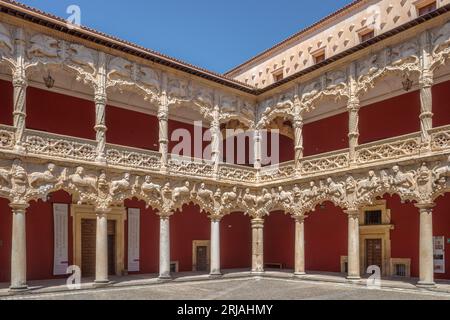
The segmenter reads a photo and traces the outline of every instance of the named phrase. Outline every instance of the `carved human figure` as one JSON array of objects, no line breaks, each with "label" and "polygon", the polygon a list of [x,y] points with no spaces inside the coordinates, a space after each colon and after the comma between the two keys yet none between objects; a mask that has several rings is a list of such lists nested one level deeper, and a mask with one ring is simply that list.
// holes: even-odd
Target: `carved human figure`
[{"label": "carved human figure", "polygon": [[319,190],[314,181],[311,181],[309,187],[309,189],[307,189],[302,192],[303,196],[303,200],[305,204],[306,203],[312,200],[318,196]]},{"label": "carved human figure", "polygon": [[58,50],[59,48],[57,40],[48,36],[41,34],[37,34],[32,37],[30,41],[31,46],[28,50],[28,54],[31,58],[33,56],[40,57],[54,58],[58,57]]},{"label": "carved human figure", "polygon": [[251,194],[250,190],[248,187],[245,191],[243,196],[242,199],[243,204],[248,208],[252,208],[256,206],[256,196]]},{"label": "carved human figure", "polygon": [[85,176],[84,169],[83,167],[77,167],[74,174],[70,176],[69,177],[69,181],[70,179],[71,183],[78,187],[90,189],[95,190],[96,188],[97,183],[97,179],[93,177],[89,177]]},{"label": "carved human figure", "polygon": [[280,202],[287,205],[291,203],[293,199],[292,198],[292,193],[288,191],[285,191],[281,185],[278,189],[279,199]]},{"label": "carved human figure", "polygon": [[164,202],[169,202],[167,201],[172,200],[172,190],[169,182],[167,182],[163,187],[161,190],[161,195],[163,199]]},{"label": "carved human figure", "polygon": [[150,176],[146,176],[145,179],[145,180],[142,184],[141,189],[144,194],[157,198],[160,198],[161,196],[161,187],[157,184],[152,183],[151,178]]},{"label": "carved human figure", "polygon": [[369,174],[368,178],[358,181],[357,191],[358,195],[363,196],[370,192],[378,187],[379,183],[379,178],[378,178],[373,170],[370,170],[368,176]]},{"label": "carved human figure", "polygon": [[199,190],[197,192],[197,196],[205,202],[207,203],[209,202],[213,203],[214,201],[214,195],[213,191],[207,189],[205,183],[202,183],[200,186]]},{"label": "carved human figure", "polygon": [[394,166],[392,170],[393,170],[394,175],[391,179],[391,184],[401,190],[408,190],[413,189],[416,185],[413,174],[411,173],[404,173],[400,170],[399,166]]},{"label": "carved human figure", "polygon": [[123,178],[120,180],[112,181],[111,183],[110,194],[114,196],[115,195],[125,192],[129,190],[131,186],[130,179],[130,175],[129,173],[125,173]]},{"label": "carved human figure", "polygon": [[238,195],[237,192],[237,188],[235,185],[232,190],[233,191],[223,193],[222,198],[222,204],[224,205],[229,204],[237,200]]},{"label": "carved human figure", "polygon": [[266,188],[263,188],[262,191],[261,195],[256,198],[256,206],[260,208],[264,206],[271,201],[272,201],[272,196]]},{"label": "carved human figure", "polygon": [[14,196],[15,197],[19,197],[24,194],[26,193],[28,181],[28,175],[25,169],[22,164],[22,161],[19,159],[17,159],[13,162],[10,174],[11,180],[11,191],[13,192]]},{"label": "carved human figure", "polygon": [[328,178],[327,181],[327,193],[332,196],[338,199],[343,199],[345,196],[345,190],[342,184],[334,182],[332,178]]},{"label": "carved human figure", "polygon": [[302,195],[302,192],[298,185],[299,184],[295,184],[292,190],[293,198],[296,203],[301,197]]},{"label": "carved human figure", "polygon": [[45,172],[35,172],[30,174],[29,177],[30,186],[34,187],[38,187],[42,185],[55,183],[58,179],[54,174],[54,172],[56,167],[53,163],[49,163],[51,164],[48,164],[47,169]]},{"label": "carved human figure", "polygon": [[189,181],[186,181],[182,187],[178,187],[173,189],[172,197],[174,202],[176,203],[183,199],[188,198],[190,194],[190,185]]}]

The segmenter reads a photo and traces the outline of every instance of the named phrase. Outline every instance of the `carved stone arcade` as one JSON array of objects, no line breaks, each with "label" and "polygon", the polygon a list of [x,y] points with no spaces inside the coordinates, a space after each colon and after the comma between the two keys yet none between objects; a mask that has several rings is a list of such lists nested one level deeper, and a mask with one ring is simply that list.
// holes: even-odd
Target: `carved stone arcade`
[{"label": "carved stone arcade", "polygon": [[[13,225],[14,231],[13,252],[23,252],[13,256],[12,263],[17,268],[12,279],[12,288],[19,289],[24,286],[23,256],[25,212],[30,201],[46,200],[49,194],[58,190],[66,190],[77,203],[93,205],[99,218],[113,206],[122,205],[124,200],[135,197],[157,210],[161,218],[161,277],[166,278],[170,275],[169,235],[169,218],[186,204],[195,203],[211,218],[215,239],[214,248],[218,247],[218,223],[222,217],[233,212],[243,212],[253,218],[253,272],[263,272],[262,235],[265,217],[275,210],[283,210],[296,220],[296,274],[304,274],[303,237],[303,221],[319,204],[330,201],[349,214],[349,252],[357,252],[355,237],[358,224],[356,212],[385,194],[397,194],[405,201],[414,201],[421,210],[421,220],[428,225],[432,205],[436,198],[450,191],[450,127],[432,129],[431,87],[435,70],[446,63],[450,55],[450,21],[439,28],[428,30],[418,37],[387,48],[300,84],[294,84],[292,88],[261,101],[256,101],[157,69],[46,35],[0,23],[0,62],[10,67],[14,90],[14,127],[2,126],[0,132],[0,196],[9,199],[14,214]],[[96,110],[96,141],[64,137],[25,129],[25,96],[29,75],[44,69],[61,67],[92,88]],[[390,74],[407,74],[420,80],[422,108],[420,133],[363,146],[358,145],[358,114],[360,97],[375,86],[376,81]],[[261,168],[260,139],[255,139],[256,164],[255,169],[218,163],[217,138],[221,124],[236,119],[258,132],[266,127],[277,117],[292,120],[295,140],[295,161],[276,168]],[[160,152],[140,151],[106,144],[105,108],[108,94],[111,90],[130,91],[140,94],[149,103],[157,106],[160,129]],[[348,101],[350,149],[329,154],[303,158],[303,118],[325,97]],[[168,133],[167,125],[169,110],[184,106],[194,108],[210,122],[213,134],[212,162],[175,158],[168,154]],[[359,278],[359,263],[353,255],[349,260],[350,278]],[[214,274],[220,274],[220,261],[215,251]],[[108,280],[102,265],[97,278],[100,282]],[[423,282],[430,282],[429,270],[424,267]]]}]

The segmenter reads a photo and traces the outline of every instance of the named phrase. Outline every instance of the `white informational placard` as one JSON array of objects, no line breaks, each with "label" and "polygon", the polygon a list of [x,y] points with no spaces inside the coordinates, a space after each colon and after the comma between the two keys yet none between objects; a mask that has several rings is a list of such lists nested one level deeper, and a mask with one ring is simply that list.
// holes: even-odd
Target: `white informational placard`
[{"label": "white informational placard", "polygon": [[433,237],[434,259],[434,273],[441,274],[445,274],[445,237],[441,236],[443,237]]},{"label": "white informational placard", "polygon": [[140,209],[129,208],[128,211],[128,272],[140,272]]},{"label": "white informational placard", "polygon": [[67,269],[69,265],[68,256],[68,216],[69,212],[68,208],[68,204],[53,204],[54,230],[54,262],[53,275],[66,275]]}]

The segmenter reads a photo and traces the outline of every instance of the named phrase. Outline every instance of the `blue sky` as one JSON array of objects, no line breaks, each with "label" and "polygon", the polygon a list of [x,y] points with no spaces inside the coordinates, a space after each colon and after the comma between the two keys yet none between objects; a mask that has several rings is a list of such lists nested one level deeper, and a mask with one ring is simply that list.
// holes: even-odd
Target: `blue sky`
[{"label": "blue sky", "polygon": [[65,11],[69,5],[75,4],[81,7],[81,24],[135,43],[215,72],[222,73],[241,63],[352,1],[350,0],[324,0],[320,1],[298,0],[170,0],[159,1],[147,0],[18,0],[26,4],[65,18],[69,16]]}]

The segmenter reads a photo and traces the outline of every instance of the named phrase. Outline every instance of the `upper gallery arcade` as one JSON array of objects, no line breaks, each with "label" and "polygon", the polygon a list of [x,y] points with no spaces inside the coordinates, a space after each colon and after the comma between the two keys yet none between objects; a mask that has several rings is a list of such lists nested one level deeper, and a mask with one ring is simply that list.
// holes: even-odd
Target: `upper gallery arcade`
[{"label": "upper gallery arcade", "polygon": [[[359,279],[369,265],[379,264],[385,277],[400,274],[419,278],[419,284],[433,286],[435,277],[450,278],[450,260],[445,257],[448,268],[438,274],[433,259],[433,237],[449,238],[450,147],[450,113],[447,96],[450,89],[450,0],[358,0],[234,69],[222,76],[87,28],[67,25],[66,21],[12,1],[1,0],[0,11],[0,282],[9,281],[12,289],[26,289],[28,279],[55,278],[56,207],[67,237],[61,266],[79,264],[83,273],[95,275],[97,283],[109,283],[108,274],[134,269],[142,273],[156,273],[166,279],[173,271],[202,270],[206,264],[212,275],[220,275],[223,268],[248,268],[260,275],[269,264],[291,269],[298,275],[311,271],[345,272],[351,280]],[[170,138],[179,129],[195,134],[194,120],[204,124],[200,131],[210,131],[210,155],[205,159],[172,155],[177,142]],[[245,141],[245,164],[224,157],[219,147],[225,129],[248,129],[254,137]],[[280,141],[279,163],[264,165],[263,147]],[[93,241],[94,251],[84,244]],[[278,134],[265,136],[266,130]]]}]

